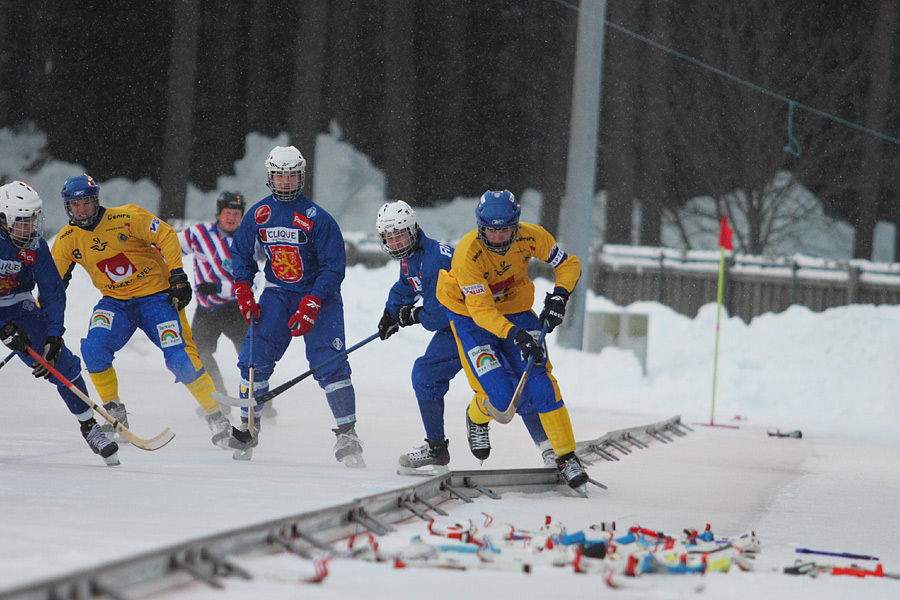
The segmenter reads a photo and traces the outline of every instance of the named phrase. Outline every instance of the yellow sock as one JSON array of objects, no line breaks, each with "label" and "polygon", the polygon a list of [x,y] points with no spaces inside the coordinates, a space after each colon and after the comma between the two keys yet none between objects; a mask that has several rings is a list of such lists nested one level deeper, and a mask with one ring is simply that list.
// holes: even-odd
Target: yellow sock
[{"label": "yellow sock", "polygon": [[576,444],[570,419],[565,404],[559,408],[548,413],[543,413],[539,415],[542,424],[554,451],[557,456],[562,456],[576,450]]},{"label": "yellow sock", "polygon": [[472,422],[483,425],[489,423],[492,419],[487,411],[484,407],[482,401],[483,397],[476,394],[473,398],[468,408],[467,413]]},{"label": "yellow sock", "polygon": [[221,405],[211,397],[211,393],[216,390],[215,385],[209,374],[204,372],[197,380],[185,385],[198,402],[203,408],[207,414],[211,413],[220,408]]},{"label": "yellow sock", "polygon": [[118,392],[118,385],[116,372],[111,365],[110,368],[105,371],[97,373],[89,373],[91,379],[97,391],[100,398],[104,404],[119,399]]}]

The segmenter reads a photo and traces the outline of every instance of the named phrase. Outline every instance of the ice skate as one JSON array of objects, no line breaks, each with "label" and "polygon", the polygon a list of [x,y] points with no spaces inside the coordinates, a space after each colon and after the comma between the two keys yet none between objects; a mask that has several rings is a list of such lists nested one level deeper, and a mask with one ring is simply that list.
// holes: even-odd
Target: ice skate
[{"label": "ice skate", "polygon": [[108,466],[118,466],[120,463],[117,454],[119,448],[117,444],[109,439],[97,423],[94,418],[85,421],[81,421],[80,426],[82,435],[94,453],[100,455]]},{"label": "ice skate", "polygon": [[[111,417],[119,422],[125,428],[129,427],[126,409],[124,403],[119,401],[111,401],[102,405],[103,407]],[[108,422],[104,422],[100,427],[102,432],[111,439],[123,439],[121,435],[117,432],[112,424]]]},{"label": "ice skate", "polygon": [[212,434],[211,440],[213,444],[223,449],[231,449],[230,441],[232,436],[232,426],[228,418],[220,408],[210,413],[205,413],[205,418]]},{"label": "ice skate", "polygon": [[471,452],[481,463],[489,457],[491,449],[489,434],[489,424],[476,424],[471,420],[466,411],[467,436],[469,447]]},{"label": "ice skate", "polygon": [[[230,438],[230,447],[234,449],[233,456],[233,460],[246,461],[252,459],[253,450],[258,444],[258,438],[261,428],[261,422],[257,414],[254,426],[254,433],[251,435],[249,431],[249,420],[248,416],[241,416],[241,423],[237,428],[239,434]],[[248,441],[241,441],[244,439]]]},{"label": "ice skate", "polygon": [[558,469],[568,486],[574,490],[580,495],[586,497],[587,493],[586,486],[590,478],[585,471],[581,462],[574,452],[571,452],[556,459],[556,464]]},{"label": "ice skate", "polygon": [[548,439],[537,445],[541,453],[544,468],[550,468],[557,469],[556,457],[555,453]]},{"label": "ice skate", "polygon": [[425,444],[416,448],[411,452],[400,456],[397,473],[401,475],[426,476],[439,475],[448,472],[450,457],[448,447],[450,442],[445,438],[438,441],[425,438]]},{"label": "ice skate", "polygon": [[332,430],[335,434],[337,439],[334,448],[335,458],[346,466],[352,468],[365,468],[366,464],[362,457],[362,445],[363,443],[357,435],[355,429],[355,424],[347,424]]}]

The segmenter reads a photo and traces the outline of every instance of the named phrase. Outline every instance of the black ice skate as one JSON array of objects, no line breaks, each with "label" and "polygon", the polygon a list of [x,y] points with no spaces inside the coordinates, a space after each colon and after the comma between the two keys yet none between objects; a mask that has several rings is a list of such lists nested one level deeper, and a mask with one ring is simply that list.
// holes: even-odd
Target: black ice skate
[{"label": "black ice skate", "polygon": [[80,422],[81,433],[91,449],[96,454],[100,455],[108,466],[116,466],[120,464],[117,454],[119,448],[117,444],[109,439],[103,432],[93,417],[89,420]]},{"label": "black ice skate", "polygon": [[467,437],[470,451],[481,463],[489,457],[491,451],[491,447],[489,435],[489,424],[476,424],[471,420],[466,411]]},{"label": "black ice skate", "polygon": [[445,438],[441,440],[426,439],[424,444],[416,448],[411,452],[400,456],[397,473],[401,475],[431,476],[445,473],[449,470],[447,466],[450,460],[448,445],[449,441]]}]

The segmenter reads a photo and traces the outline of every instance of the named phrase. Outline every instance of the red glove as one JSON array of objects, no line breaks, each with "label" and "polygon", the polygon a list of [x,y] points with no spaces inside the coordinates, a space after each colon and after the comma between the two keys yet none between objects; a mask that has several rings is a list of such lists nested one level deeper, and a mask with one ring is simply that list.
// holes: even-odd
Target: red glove
[{"label": "red glove", "polygon": [[288,323],[292,336],[302,336],[308,333],[312,328],[316,320],[321,304],[321,300],[314,296],[310,295],[306,295],[301,301],[296,312],[291,317]]},{"label": "red glove", "polygon": [[235,293],[239,306],[239,310],[249,325],[252,316],[259,319],[260,314],[259,307],[254,298],[253,292],[250,286],[247,282],[237,282],[234,287]]}]

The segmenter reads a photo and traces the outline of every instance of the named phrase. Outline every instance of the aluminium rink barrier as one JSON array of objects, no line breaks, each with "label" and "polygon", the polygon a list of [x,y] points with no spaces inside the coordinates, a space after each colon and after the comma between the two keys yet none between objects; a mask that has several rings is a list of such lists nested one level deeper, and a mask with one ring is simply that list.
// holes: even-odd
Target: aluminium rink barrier
[{"label": "aluminium rink barrier", "polygon": [[[87,600],[91,599],[134,600],[198,580],[213,588],[223,588],[228,576],[252,580],[252,575],[228,557],[249,554],[269,554],[288,551],[308,560],[323,552],[335,552],[329,544],[353,535],[365,533],[384,535],[394,530],[392,524],[414,518],[430,521],[429,513],[449,516],[441,505],[453,499],[468,502],[481,495],[499,500],[502,492],[539,493],[566,487],[561,474],[554,468],[454,471],[425,479],[419,483],[356,499],[346,503],[251,525],[195,539],[5,590],[0,589],[0,600]],[[617,461],[655,441],[667,444],[693,430],[676,416],[657,423],[614,431],[596,439],[577,443],[576,453],[588,463],[598,460]]]}]

